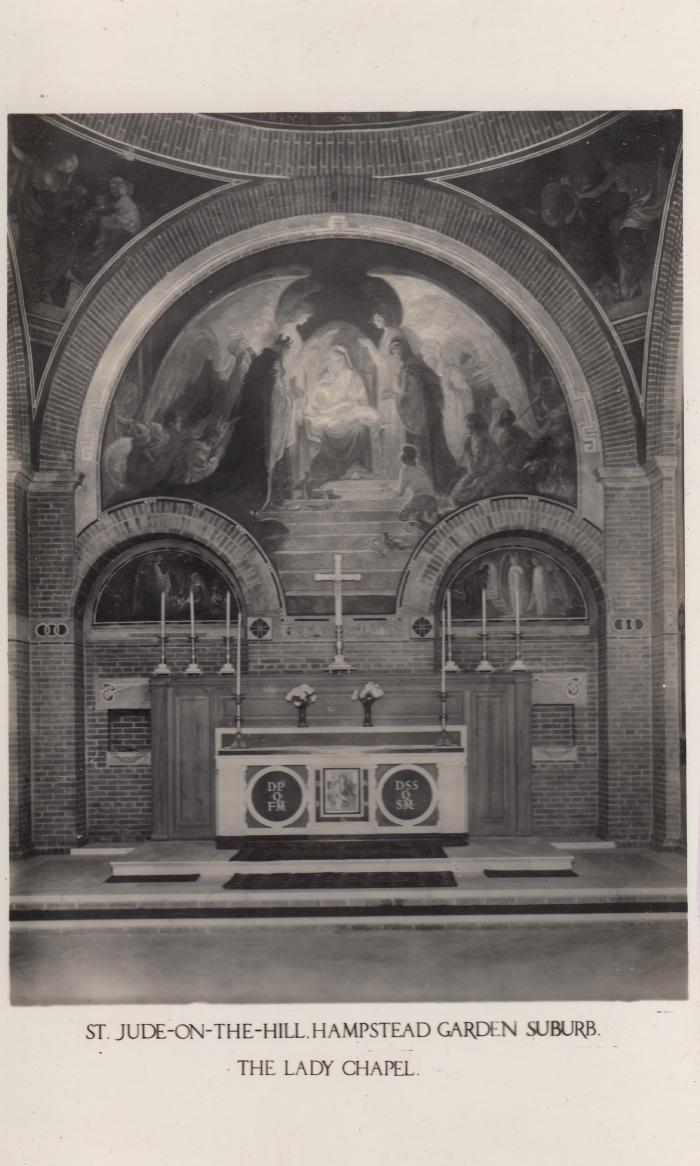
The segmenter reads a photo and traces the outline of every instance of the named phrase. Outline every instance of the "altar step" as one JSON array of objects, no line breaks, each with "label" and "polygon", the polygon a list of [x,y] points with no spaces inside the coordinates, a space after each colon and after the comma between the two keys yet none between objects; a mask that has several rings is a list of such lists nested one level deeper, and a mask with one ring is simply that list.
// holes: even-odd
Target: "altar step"
[{"label": "altar step", "polygon": [[574,856],[536,838],[501,840],[495,843],[476,842],[466,847],[444,847],[445,857],[346,858],[284,858],[276,860],[239,861],[235,850],[217,850],[212,843],[149,842],[137,847],[126,856],[111,860],[112,877],[132,879],[198,875],[207,879],[229,879],[235,874],[255,874],[259,875],[394,872],[447,872],[457,876],[483,876],[486,871],[538,877],[570,875],[574,868]]}]

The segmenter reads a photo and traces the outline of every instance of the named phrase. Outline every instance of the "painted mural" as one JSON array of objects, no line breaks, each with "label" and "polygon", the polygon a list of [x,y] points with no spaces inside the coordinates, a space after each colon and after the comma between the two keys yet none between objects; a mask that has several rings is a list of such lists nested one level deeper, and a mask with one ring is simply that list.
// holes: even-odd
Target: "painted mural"
[{"label": "painted mural", "polygon": [[9,118],[8,203],[10,227],[18,257],[25,299],[28,305],[50,305],[59,319],[71,307],[87,284],[113,255],[161,215],[212,187],[212,182],[190,174],[156,168],[136,160],[133,154],[103,149],[61,129],[41,117],[14,114]]},{"label": "painted mural", "polygon": [[[158,548],[133,557],[117,569],[102,589],[95,608],[94,623],[98,625],[116,623],[157,623],[161,616],[161,595],[165,594],[165,614],[168,622],[185,622],[189,620],[189,597],[192,592],[197,622],[220,621],[225,619],[227,583],[214,567],[199,556],[188,551],[169,548]],[[237,612],[235,595],[231,595],[231,609],[234,619]]]},{"label": "painted mural", "polygon": [[413,546],[434,523],[456,509],[496,494],[530,493],[574,504],[577,489],[575,440],[563,394],[542,354],[493,324],[485,311],[426,275],[361,265],[346,244],[319,252],[325,262],[272,269],[219,296],[180,328],[158,361],[145,376],[142,354],[130,363],[114,397],[104,435],[101,464],[102,503],[104,507],[151,494],[199,500],[244,524],[273,557],[293,610],[326,610],[314,573],[327,569],[329,551],[344,552],[364,575],[358,593],[373,595],[370,610],[389,610],[400,573]]},{"label": "painted mural", "polygon": [[522,621],[583,620],[587,615],[586,604],[580,589],[570,574],[549,555],[523,548],[512,547],[487,553],[471,561],[450,584],[453,619],[479,622],[482,618],[483,592],[486,596],[486,614],[489,621],[511,621],[515,618],[516,604]]},{"label": "painted mural", "polygon": [[677,111],[630,112],[610,126],[574,144],[503,169],[449,180],[455,185],[480,195],[524,222],[550,241],[588,286],[613,320],[646,311],[660,228],[670,177],[681,134],[681,114]]}]

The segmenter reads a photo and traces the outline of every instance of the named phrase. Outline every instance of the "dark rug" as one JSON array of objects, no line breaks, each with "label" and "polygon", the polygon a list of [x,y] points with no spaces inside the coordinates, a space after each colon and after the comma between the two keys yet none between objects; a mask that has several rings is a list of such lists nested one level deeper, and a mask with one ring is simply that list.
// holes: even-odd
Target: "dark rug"
[{"label": "dark rug", "polygon": [[439,842],[432,840],[400,838],[387,840],[383,839],[341,839],[335,840],[306,838],[308,839],[262,839],[244,843],[229,861],[256,862],[314,860],[325,861],[358,859],[381,860],[396,858],[408,859],[437,858],[448,858]]},{"label": "dark rug", "polygon": [[517,869],[519,870],[486,869],[483,873],[490,878],[562,878],[579,877],[574,871],[569,869],[565,870],[529,870]]},{"label": "dark rug", "polygon": [[243,890],[307,890],[340,889],[457,887],[457,883],[452,872],[336,872],[255,874],[236,874],[224,885],[224,889]]},{"label": "dark rug", "polygon": [[200,874],[155,874],[151,875],[113,875],[104,881],[108,883],[187,883],[196,881],[200,878]]}]

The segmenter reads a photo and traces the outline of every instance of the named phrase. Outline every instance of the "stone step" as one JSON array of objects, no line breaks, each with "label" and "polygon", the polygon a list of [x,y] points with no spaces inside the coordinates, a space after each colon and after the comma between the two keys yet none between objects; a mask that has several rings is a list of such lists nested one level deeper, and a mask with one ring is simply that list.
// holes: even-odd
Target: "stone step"
[{"label": "stone step", "polygon": [[[378,569],[401,570],[410,550],[402,550],[382,551],[368,547],[365,540],[365,550],[353,549],[344,549],[342,567],[343,573],[361,573]],[[328,550],[318,547],[310,549],[296,547],[292,550],[283,550],[275,554],[275,563],[278,570],[282,575],[289,570],[311,570],[330,574],[334,568]],[[333,550],[337,552],[341,549],[334,543]]]},{"label": "stone step", "polygon": [[[362,579],[360,583],[343,585],[343,595],[364,594],[371,591],[395,592],[402,574],[402,568],[398,569],[378,569],[362,572]],[[332,585],[327,582],[317,582],[314,578],[314,570],[287,569],[279,572],[286,593],[295,592],[333,595]]]},{"label": "stone step", "polygon": [[327,509],[321,510],[312,510],[306,509],[297,511],[287,510],[274,511],[268,510],[263,513],[262,518],[266,519],[270,518],[290,527],[300,524],[309,524],[313,525],[333,523],[348,523],[353,524],[359,521],[381,522],[386,521],[397,521],[401,507],[390,508],[383,505],[372,508],[363,505],[362,509],[335,509],[336,503]]},{"label": "stone step", "polygon": [[334,553],[349,554],[356,551],[368,551],[374,538],[381,539],[385,531],[393,537],[407,544],[407,549],[401,552],[406,555],[412,550],[422,533],[415,527],[407,527],[402,524],[394,523],[375,527],[368,524],[362,524],[361,529],[339,533],[327,531],[322,532],[313,527],[313,534],[295,527],[293,543],[289,540],[282,544],[280,551],[275,553],[275,560],[282,554],[294,553],[298,550],[325,553],[329,569],[332,570],[332,562],[328,557]]}]

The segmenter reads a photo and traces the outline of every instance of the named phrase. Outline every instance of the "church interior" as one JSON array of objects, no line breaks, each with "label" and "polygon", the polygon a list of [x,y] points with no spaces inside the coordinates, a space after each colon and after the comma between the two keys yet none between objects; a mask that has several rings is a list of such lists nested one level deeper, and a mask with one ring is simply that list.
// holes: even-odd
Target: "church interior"
[{"label": "church interior", "polygon": [[[10,835],[16,1003],[81,1001],[95,997],[96,970],[76,975],[78,935],[83,968],[115,949],[121,927],[190,922],[259,926],[277,961],[243,955],[236,999],[274,999],[385,998],[382,960],[438,964],[433,976],[409,976],[408,999],[489,998],[496,968],[504,992],[542,998],[541,967],[526,977],[518,948],[497,949],[494,924],[571,962],[592,935],[609,957],[602,998],[683,996],[685,989],[685,783],[682,402],[682,143],[679,111],[12,115],[9,120],[8,457]],[[197,976],[179,984],[146,962],[104,979],[104,1001],[203,998]],[[303,978],[319,957],[374,966],[330,989]],[[470,980],[461,937],[478,926],[488,952]],[[279,977],[283,961],[296,967],[296,990]],[[573,990],[594,991],[582,972]]]}]

